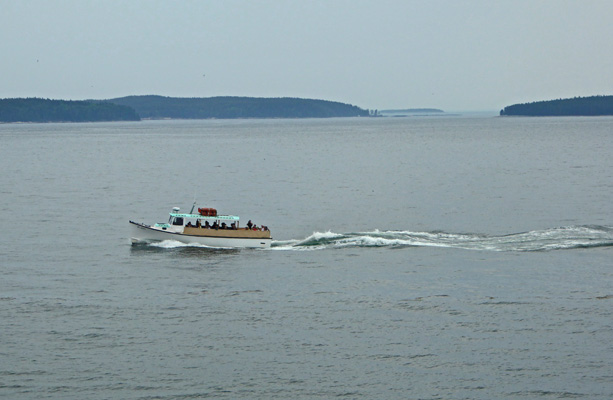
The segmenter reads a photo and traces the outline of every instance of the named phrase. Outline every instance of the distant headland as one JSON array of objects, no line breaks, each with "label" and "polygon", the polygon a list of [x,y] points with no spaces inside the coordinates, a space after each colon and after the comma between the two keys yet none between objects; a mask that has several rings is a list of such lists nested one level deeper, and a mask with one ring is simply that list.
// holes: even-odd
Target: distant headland
[{"label": "distant headland", "polygon": [[105,100],[65,101],[34,98],[20,99],[0,99],[0,122],[86,122],[109,121],[138,121],[142,119],[226,119],[249,118],[318,118],[370,116],[370,111],[356,106],[333,101],[293,98],[212,97],[208,98],[177,98],[152,95],[130,96]]},{"label": "distant headland", "polygon": [[510,105],[500,111],[500,116],[600,116],[613,115],[613,96],[592,96],[590,97],[577,97],[569,99],[562,99]]}]

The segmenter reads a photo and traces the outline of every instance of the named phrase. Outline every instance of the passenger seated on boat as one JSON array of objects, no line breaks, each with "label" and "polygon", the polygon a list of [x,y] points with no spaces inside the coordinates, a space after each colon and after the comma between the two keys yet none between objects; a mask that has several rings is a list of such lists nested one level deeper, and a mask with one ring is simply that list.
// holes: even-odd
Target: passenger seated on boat
[{"label": "passenger seated on boat", "polygon": [[201,227],[201,223],[199,219],[196,221],[196,227],[199,228]]},{"label": "passenger seated on boat", "polygon": [[262,230],[264,231],[268,231],[268,227],[266,226],[262,226]]},{"label": "passenger seated on boat", "polygon": [[211,227],[209,223],[209,221],[205,221],[205,223],[204,228],[208,229],[212,228]]},{"label": "passenger seated on boat", "polygon": [[221,225],[221,229],[227,229],[227,226],[225,222],[224,221]]},{"label": "passenger seated on boat", "polygon": [[231,229],[234,230],[238,229],[236,227],[236,223],[233,222],[231,225]]},{"label": "passenger seated on boat", "polygon": [[212,226],[213,229],[219,229],[219,226],[217,221],[216,220]]},{"label": "passenger seated on boat", "polygon": [[249,220],[247,224],[248,229],[251,230],[251,229],[253,225],[251,220]]},{"label": "passenger seated on boat", "polygon": [[189,221],[186,226],[187,227],[192,227],[193,226],[191,222],[192,221]]}]

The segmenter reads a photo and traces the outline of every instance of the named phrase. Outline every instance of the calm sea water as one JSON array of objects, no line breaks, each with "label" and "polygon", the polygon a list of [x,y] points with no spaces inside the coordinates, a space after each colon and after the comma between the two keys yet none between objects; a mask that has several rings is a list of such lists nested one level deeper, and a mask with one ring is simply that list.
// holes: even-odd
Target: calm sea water
[{"label": "calm sea water", "polygon": [[[0,199],[4,224],[0,244],[0,397],[15,399],[326,399],[334,397],[373,399],[611,399],[613,393],[613,118],[448,118],[204,121],[155,121],[131,123],[0,125]],[[193,202],[270,226],[275,240],[271,250],[221,250],[165,242],[156,245],[130,246],[128,220],[163,222],[174,205],[188,210]]]}]

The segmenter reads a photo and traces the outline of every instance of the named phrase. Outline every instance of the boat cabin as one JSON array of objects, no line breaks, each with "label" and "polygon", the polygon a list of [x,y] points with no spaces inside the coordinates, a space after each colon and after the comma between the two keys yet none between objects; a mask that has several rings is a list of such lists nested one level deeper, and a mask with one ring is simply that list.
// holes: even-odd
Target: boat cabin
[{"label": "boat cabin", "polygon": [[170,213],[168,223],[159,223],[155,225],[158,227],[174,231],[182,231],[184,227],[201,227],[223,229],[238,229],[240,220],[239,216],[225,215],[218,215],[215,209],[206,209],[200,208],[198,214],[186,213],[180,213],[180,208],[174,207]]}]

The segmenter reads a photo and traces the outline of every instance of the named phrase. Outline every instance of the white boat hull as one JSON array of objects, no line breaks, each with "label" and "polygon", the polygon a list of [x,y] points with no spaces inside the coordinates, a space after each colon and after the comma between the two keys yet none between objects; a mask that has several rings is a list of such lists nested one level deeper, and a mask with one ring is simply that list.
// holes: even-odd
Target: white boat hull
[{"label": "white boat hull", "polygon": [[217,231],[217,236],[190,235],[163,229],[130,221],[132,232],[131,239],[133,243],[162,241],[167,240],[173,240],[188,244],[198,244],[215,248],[269,248],[272,242],[272,238],[250,238],[228,237],[219,236],[223,235],[223,231]]}]

